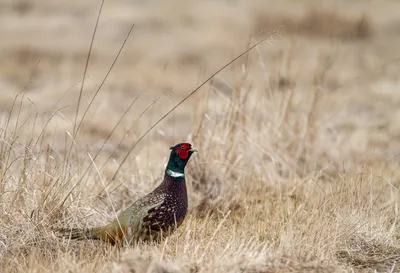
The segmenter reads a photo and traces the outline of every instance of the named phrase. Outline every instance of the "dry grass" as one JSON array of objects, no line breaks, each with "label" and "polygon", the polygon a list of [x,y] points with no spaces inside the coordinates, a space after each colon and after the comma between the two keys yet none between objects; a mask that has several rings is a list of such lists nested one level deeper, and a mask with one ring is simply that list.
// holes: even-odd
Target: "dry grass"
[{"label": "dry grass", "polygon": [[[132,3],[124,1],[107,1],[102,15],[79,113],[81,118],[116,53],[130,22],[135,21],[137,25],[120,59],[90,108],[77,136],[73,136],[74,120],[83,68],[98,6],[97,1],[22,1],[4,1],[0,6],[5,12],[1,19],[0,35],[7,38],[0,44],[0,81],[2,114],[0,124],[0,272],[334,272],[400,272],[399,183],[400,140],[397,50],[400,42],[393,34],[398,27],[398,4],[388,1],[367,7],[357,2],[351,4],[334,1],[283,1],[276,5],[262,1],[237,1],[232,5],[223,1],[205,2],[174,0],[173,4],[155,1]],[[168,156],[168,145],[185,140],[192,142],[201,152],[195,155],[187,168],[190,208],[189,215],[178,231],[160,244],[144,244],[131,248],[118,249],[96,242],[76,242],[56,238],[52,227],[91,226],[104,224],[137,198],[147,193],[159,183]],[[249,36],[263,29],[271,30],[281,24],[285,25],[283,38],[276,37],[270,44],[263,44],[224,71],[168,117],[137,146],[119,169],[120,164],[140,135],[216,68],[247,47]],[[346,5],[346,15],[338,11]]]}]

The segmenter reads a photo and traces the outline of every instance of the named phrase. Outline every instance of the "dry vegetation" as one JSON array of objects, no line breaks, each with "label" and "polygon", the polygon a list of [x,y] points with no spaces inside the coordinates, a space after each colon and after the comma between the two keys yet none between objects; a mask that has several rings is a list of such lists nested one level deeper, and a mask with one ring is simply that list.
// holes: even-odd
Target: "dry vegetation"
[{"label": "dry vegetation", "polygon": [[[399,32],[400,5],[395,1],[199,1],[191,0],[151,1],[106,1],[95,40],[78,115],[78,123],[85,110],[89,110],[75,136],[74,131],[76,110],[85,61],[100,1],[64,1],[58,0],[12,1],[2,0],[0,4],[0,106],[0,272],[347,272],[400,272],[400,228],[399,221],[400,153]],[[96,242],[76,242],[60,239],[52,231],[52,227],[91,226],[104,224],[129,204],[155,187],[160,181],[167,158],[169,145],[188,140],[200,148],[187,167],[190,213],[181,228],[161,244],[144,244],[132,248],[118,249]],[[210,74],[263,35],[253,38],[262,30],[272,30],[282,24],[282,36],[276,35],[226,69],[164,120],[129,154],[131,148],[145,131]],[[132,22],[136,25],[120,58],[90,107],[88,105],[98,89]]]}]

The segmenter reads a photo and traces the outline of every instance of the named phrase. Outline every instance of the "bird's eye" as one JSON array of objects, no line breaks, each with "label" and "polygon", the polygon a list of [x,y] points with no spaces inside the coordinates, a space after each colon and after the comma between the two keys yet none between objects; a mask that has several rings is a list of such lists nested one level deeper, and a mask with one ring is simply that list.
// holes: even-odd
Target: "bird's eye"
[{"label": "bird's eye", "polygon": [[184,150],[184,146],[179,147],[182,149],[180,150]]}]

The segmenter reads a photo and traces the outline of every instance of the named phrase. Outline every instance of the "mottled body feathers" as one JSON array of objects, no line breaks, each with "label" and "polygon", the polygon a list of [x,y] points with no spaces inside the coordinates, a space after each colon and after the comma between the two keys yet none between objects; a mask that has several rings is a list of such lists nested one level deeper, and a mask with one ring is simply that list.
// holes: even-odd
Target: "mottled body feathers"
[{"label": "mottled body feathers", "polygon": [[162,183],[152,192],[138,200],[126,209],[114,220],[105,226],[88,229],[62,229],[58,230],[67,238],[80,240],[85,239],[98,239],[113,244],[119,245],[136,243],[140,240],[146,241],[153,240],[157,241],[162,238],[171,234],[183,221],[186,215],[188,206],[188,200],[184,173],[184,169],[192,153],[198,150],[188,143],[181,143],[172,147],[170,157]]}]

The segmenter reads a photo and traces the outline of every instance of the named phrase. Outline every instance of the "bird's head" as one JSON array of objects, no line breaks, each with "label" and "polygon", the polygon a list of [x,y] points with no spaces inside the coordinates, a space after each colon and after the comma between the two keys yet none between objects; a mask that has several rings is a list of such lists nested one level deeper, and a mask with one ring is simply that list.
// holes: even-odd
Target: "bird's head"
[{"label": "bird's head", "polygon": [[167,167],[167,171],[169,170],[171,174],[171,172],[184,175],[184,169],[189,159],[194,152],[198,152],[198,151],[194,146],[189,143],[180,143],[170,147],[171,152],[170,155],[169,161]]}]

